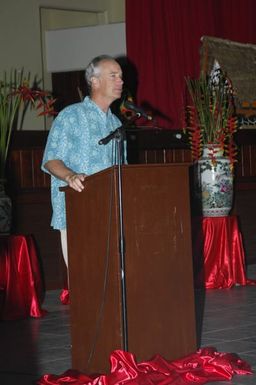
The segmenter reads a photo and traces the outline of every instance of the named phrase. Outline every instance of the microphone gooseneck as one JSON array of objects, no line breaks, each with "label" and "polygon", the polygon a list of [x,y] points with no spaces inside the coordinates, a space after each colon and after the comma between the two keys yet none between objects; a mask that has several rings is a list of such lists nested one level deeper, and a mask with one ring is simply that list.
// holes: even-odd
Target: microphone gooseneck
[{"label": "microphone gooseneck", "polygon": [[141,116],[148,120],[152,120],[152,116],[148,115],[143,109],[137,106],[136,106],[131,102],[127,100],[123,102],[124,107],[128,110],[133,111],[137,114],[138,117],[142,117]]}]

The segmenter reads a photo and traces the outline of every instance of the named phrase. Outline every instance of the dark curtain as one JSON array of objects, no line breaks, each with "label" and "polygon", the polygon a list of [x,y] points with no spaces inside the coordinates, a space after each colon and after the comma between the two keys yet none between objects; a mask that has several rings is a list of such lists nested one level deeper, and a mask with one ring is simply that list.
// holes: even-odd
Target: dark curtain
[{"label": "dark curtain", "polygon": [[185,76],[198,76],[200,67],[200,38],[205,35],[212,36],[244,43],[256,44],[256,31],[255,24],[256,0],[126,0],[126,24],[127,56],[136,69],[137,87],[136,102],[154,114],[156,126],[167,128],[181,128],[182,116],[184,103],[185,81]]}]

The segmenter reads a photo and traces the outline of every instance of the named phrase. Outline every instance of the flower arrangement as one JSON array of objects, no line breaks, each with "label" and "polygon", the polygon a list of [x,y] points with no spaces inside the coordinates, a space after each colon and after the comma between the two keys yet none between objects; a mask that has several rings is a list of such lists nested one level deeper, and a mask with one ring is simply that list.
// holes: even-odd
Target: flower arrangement
[{"label": "flower arrangement", "polygon": [[221,149],[224,155],[230,159],[231,167],[236,159],[237,152],[234,140],[234,134],[238,127],[238,119],[235,114],[234,99],[234,94],[232,85],[230,80],[221,70],[216,62],[210,76],[203,71],[198,79],[186,78],[186,83],[191,102],[185,109],[185,116],[184,129],[188,134],[193,160],[197,160],[201,158],[204,146],[209,146],[208,154],[214,162],[216,153]]},{"label": "flower arrangement", "polygon": [[38,111],[38,116],[48,115],[48,116],[56,114],[55,113],[53,105],[55,101],[50,93],[39,88],[39,83],[35,78],[31,87],[30,84],[30,74],[25,75],[23,70],[20,71],[14,70],[8,74],[5,72],[2,79],[0,79],[0,179],[3,179],[5,175],[5,168],[7,159],[11,136],[14,129],[21,129],[26,112],[29,107]]}]

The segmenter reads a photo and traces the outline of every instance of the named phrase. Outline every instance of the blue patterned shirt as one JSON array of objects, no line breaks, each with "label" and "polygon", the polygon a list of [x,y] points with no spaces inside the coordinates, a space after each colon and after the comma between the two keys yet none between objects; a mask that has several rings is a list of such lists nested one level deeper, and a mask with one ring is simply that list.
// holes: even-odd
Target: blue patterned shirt
[{"label": "blue patterned shirt", "polygon": [[[110,109],[105,114],[88,96],[82,102],[71,105],[62,110],[55,119],[49,133],[42,161],[42,171],[49,172],[44,168],[44,164],[50,160],[62,160],[65,165],[77,173],[83,173],[90,175],[104,169],[111,167],[114,163],[114,151],[113,140],[106,145],[98,145],[99,140],[107,135],[121,125],[119,119],[112,113]],[[59,188],[67,185],[67,183],[51,175],[51,197],[53,212],[51,226],[55,229],[66,229],[65,193],[58,190]]]}]

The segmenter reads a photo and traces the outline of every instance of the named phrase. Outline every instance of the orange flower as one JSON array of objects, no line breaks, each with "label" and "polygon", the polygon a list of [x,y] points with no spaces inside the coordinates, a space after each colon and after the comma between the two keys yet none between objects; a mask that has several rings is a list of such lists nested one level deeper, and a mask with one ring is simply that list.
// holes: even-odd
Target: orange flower
[{"label": "orange flower", "polygon": [[[231,82],[226,75],[224,75],[220,69],[213,77],[203,72],[198,79],[186,79],[187,86],[190,100],[190,105],[186,106],[184,116],[184,131],[188,133],[189,137],[192,154],[194,160],[198,160],[202,154],[202,149],[205,145],[212,144],[217,145],[223,150],[225,155],[230,158],[231,164],[235,163],[236,149],[233,136],[238,127],[238,119],[235,113],[234,101],[233,96],[234,94]],[[213,158],[214,161],[214,153]]]},{"label": "orange flower", "polygon": [[24,70],[20,71],[14,70],[9,73],[9,77],[5,71],[2,81],[0,79],[0,178],[4,178],[5,171],[5,167],[10,141],[12,131],[17,128],[18,123],[20,124],[19,129],[21,129],[24,116],[29,106],[38,111],[38,116],[48,115],[49,116],[55,115],[54,104],[55,100],[50,93],[39,88],[39,82],[35,79],[31,88],[29,85],[29,81],[30,77],[29,72],[25,78],[24,75]]}]

